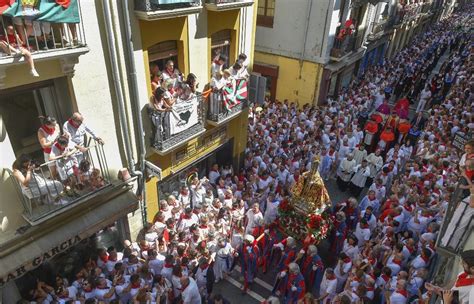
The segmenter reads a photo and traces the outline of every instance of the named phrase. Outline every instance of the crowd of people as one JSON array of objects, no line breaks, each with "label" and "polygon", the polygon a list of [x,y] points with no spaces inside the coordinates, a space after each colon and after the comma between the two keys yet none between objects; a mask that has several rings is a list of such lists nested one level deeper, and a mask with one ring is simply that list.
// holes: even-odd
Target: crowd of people
[{"label": "crowd of people", "polygon": [[[71,281],[59,276],[51,285],[39,280],[28,296],[41,303],[81,301],[85,303],[230,303],[222,295],[214,292],[214,285],[239,269],[242,277],[242,292],[248,292],[259,273],[273,272],[276,278],[269,303],[424,303],[436,294],[441,295],[446,303],[452,303],[453,291],[458,290],[460,303],[468,303],[474,274],[474,251],[465,251],[462,255],[464,270],[453,289],[444,290],[429,283],[429,274],[437,255],[435,243],[448,206],[457,192],[462,192],[457,203],[466,197],[470,215],[474,209],[473,192],[474,142],[467,141],[464,152],[458,151],[453,142],[454,135],[470,136],[474,127],[472,99],[472,40],[469,32],[472,25],[472,13],[467,11],[436,23],[392,59],[371,68],[326,106],[302,106],[286,101],[268,101],[250,108],[247,147],[242,167],[234,172],[231,166],[213,165],[207,177],[194,176],[174,194],[159,202],[159,211],[137,242],[124,241],[121,252],[113,247],[99,249],[86,255]],[[291,199],[290,189],[305,171],[311,170],[315,158],[319,158],[318,170],[322,178],[330,184],[336,178],[338,190],[350,193],[350,199],[333,203],[327,212],[334,216],[334,226],[328,238],[331,257],[323,260],[318,253],[318,243],[310,239],[302,242],[283,234],[278,225],[279,203]],[[161,76],[178,75],[170,61]],[[212,67],[216,80],[220,73],[218,66],[224,58],[217,58]],[[157,81],[155,92],[163,87],[163,82]],[[416,112],[410,120],[412,104]]]}]

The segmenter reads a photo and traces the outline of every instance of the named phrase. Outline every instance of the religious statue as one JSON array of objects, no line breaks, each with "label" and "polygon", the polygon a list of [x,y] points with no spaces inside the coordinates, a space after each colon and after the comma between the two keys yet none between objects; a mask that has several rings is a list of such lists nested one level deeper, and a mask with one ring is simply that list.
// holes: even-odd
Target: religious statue
[{"label": "religious statue", "polygon": [[319,157],[315,157],[312,163],[311,170],[304,172],[290,190],[292,194],[291,200],[296,209],[299,209],[307,214],[314,213],[321,214],[330,203],[330,198],[326,188],[325,187],[324,182],[318,171],[320,161]]}]

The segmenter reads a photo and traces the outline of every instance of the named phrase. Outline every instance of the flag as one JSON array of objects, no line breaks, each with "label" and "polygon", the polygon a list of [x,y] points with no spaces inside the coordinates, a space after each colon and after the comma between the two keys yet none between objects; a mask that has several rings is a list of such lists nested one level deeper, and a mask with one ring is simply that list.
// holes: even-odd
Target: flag
[{"label": "flag", "polygon": [[55,23],[80,23],[80,18],[79,13],[78,0],[0,0],[0,14],[11,17],[17,17],[21,18],[28,17],[34,20]]},{"label": "flag", "polygon": [[235,92],[232,85],[228,85],[222,89],[222,91],[224,106],[229,110],[243,101],[247,99],[248,94],[247,85],[247,81],[243,79],[241,79],[236,81]]}]

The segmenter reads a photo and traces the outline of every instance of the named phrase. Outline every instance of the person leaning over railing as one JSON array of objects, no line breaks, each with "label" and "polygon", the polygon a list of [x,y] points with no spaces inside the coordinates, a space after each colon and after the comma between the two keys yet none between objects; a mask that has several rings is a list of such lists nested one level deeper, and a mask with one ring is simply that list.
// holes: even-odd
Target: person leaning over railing
[{"label": "person leaning over railing", "polygon": [[150,100],[147,106],[147,111],[153,124],[155,128],[155,141],[161,138],[160,134],[163,130],[163,124],[165,121],[165,116],[169,114],[166,114],[171,111],[172,105],[169,98],[165,98],[166,91],[163,87],[158,87],[150,98]]}]

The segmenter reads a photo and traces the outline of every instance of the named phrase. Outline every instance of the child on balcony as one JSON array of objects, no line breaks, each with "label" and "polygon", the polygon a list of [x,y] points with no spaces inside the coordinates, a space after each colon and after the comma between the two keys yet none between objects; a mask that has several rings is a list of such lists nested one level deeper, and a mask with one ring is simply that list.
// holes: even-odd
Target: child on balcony
[{"label": "child on balcony", "polygon": [[5,54],[15,56],[13,57],[24,56],[30,67],[30,74],[34,77],[39,77],[39,75],[35,68],[34,62],[31,53],[24,46],[24,42],[20,39],[19,35],[15,32],[13,26],[9,25],[6,29],[6,33],[0,36],[0,48]]}]

